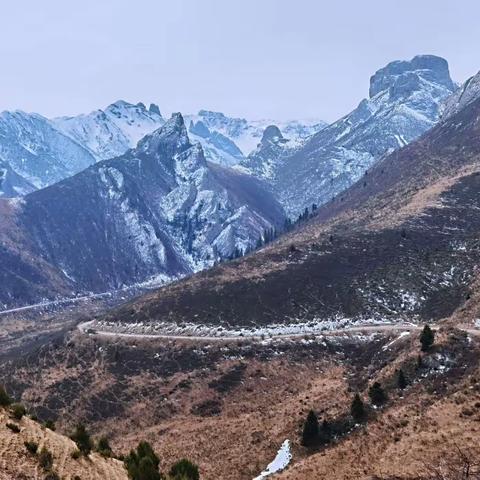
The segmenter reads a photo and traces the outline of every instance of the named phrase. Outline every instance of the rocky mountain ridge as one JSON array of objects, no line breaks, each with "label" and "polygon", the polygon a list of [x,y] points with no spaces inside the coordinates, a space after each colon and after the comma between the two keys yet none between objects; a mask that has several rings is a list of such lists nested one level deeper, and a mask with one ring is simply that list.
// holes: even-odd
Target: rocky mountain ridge
[{"label": "rocky mountain ridge", "polygon": [[2,282],[1,301],[6,304],[35,303],[40,295],[50,297],[67,292],[102,292],[145,281],[169,281],[213,265],[216,261],[253,248],[266,230],[281,228],[285,219],[283,210],[259,180],[208,162],[200,145],[191,143],[182,115],[176,113],[163,126],[141,140],[136,148],[117,158],[97,163],[73,177],[28,195],[22,199],[0,203],[0,228],[1,250],[0,275]]},{"label": "rocky mountain ridge", "polygon": [[288,156],[275,163],[274,171],[271,175],[273,187],[281,202],[293,217],[313,204],[321,205],[332,199],[364,175],[379,158],[407,145],[434,126],[439,120],[443,102],[456,89],[450,77],[447,62],[442,58],[429,55],[416,56],[410,61],[396,61],[377,71],[371,78],[370,97],[361,101],[355,110],[312,136],[305,144]]}]

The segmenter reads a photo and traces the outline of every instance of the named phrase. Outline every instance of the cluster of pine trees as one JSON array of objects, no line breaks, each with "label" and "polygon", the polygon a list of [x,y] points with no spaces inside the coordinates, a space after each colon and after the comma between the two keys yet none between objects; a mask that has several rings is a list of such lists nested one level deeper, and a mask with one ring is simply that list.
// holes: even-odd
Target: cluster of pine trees
[{"label": "cluster of pine trees", "polygon": [[[310,410],[304,423],[301,441],[302,445],[309,447],[318,447],[329,443],[333,439],[335,435],[344,433],[353,426],[347,421],[343,423],[344,430],[335,428],[325,419],[320,423],[316,413],[312,410]],[[361,397],[359,393],[356,393],[351,402],[349,415],[355,424],[364,423],[368,418],[368,409]],[[379,407],[385,404],[388,400],[388,395],[378,380],[372,384],[368,390],[368,395],[372,406]],[[420,338],[421,350],[425,352],[429,351],[433,346],[435,338],[435,332],[426,324],[421,333]],[[404,390],[409,385],[409,381],[402,369],[396,371],[395,383],[398,390]]]},{"label": "cluster of pine trees", "polygon": [[136,449],[132,450],[128,456],[124,460],[125,466],[127,470],[129,477],[133,480],[199,480],[200,477],[198,467],[187,459],[183,459],[175,463],[171,468],[167,477],[162,474],[159,469],[160,461],[158,457],[148,442],[143,441],[139,443]]}]

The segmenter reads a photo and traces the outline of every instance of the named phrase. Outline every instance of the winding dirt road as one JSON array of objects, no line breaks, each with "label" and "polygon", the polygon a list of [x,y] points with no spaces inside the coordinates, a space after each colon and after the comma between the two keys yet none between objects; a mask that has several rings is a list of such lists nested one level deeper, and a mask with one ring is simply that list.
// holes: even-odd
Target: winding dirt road
[{"label": "winding dirt road", "polygon": [[[79,323],[77,327],[81,333],[95,336],[115,338],[148,339],[164,339],[194,341],[235,341],[251,339],[256,340],[264,340],[298,338],[313,335],[331,336],[344,334],[375,333],[410,332],[422,330],[424,324],[420,325],[409,323],[395,324],[362,325],[330,330],[321,330],[314,332],[304,332],[284,334],[268,335],[233,335],[229,336],[193,335],[179,335],[162,333],[154,334],[128,333],[97,330],[94,325],[94,321]],[[461,325],[457,327],[471,336],[480,336],[480,330],[470,325]]]}]

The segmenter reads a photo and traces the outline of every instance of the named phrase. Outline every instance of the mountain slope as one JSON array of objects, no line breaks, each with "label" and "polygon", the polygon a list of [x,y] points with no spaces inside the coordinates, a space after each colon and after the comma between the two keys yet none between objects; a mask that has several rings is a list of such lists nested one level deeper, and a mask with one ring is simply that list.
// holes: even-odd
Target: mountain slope
[{"label": "mountain slope", "polygon": [[429,320],[447,317],[464,304],[471,293],[480,256],[477,239],[480,229],[480,217],[477,191],[480,187],[480,99],[443,122],[417,141],[378,162],[367,175],[334,201],[324,206],[310,222],[261,251],[240,260],[197,275],[148,295],[106,317],[106,321],[134,324],[160,319],[177,325],[186,322],[224,327],[292,324],[298,322],[318,322],[319,327],[367,320]]},{"label": "mountain slope", "polygon": [[[26,196],[21,202],[3,204],[3,220],[0,224],[1,255],[0,274],[4,280],[0,295],[0,302],[13,303],[32,299],[38,288],[52,294],[64,292],[106,291],[149,280],[169,280],[200,270],[236,252],[253,248],[266,229],[279,228],[284,220],[283,210],[257,179],[206,162],[200,145],[191,145],[181,114],[175,114],[164,126],[142,139],[135,148],[118,158],[101,162],[64,181]],[[48,269],[38,267],[42,263],[50,265],[50,278],[46,278]],[[25,271],[18,279],[21,265]]]},{"label": "mountain slope", "polygon": [[228,166],[232,166],[238,163],[244,158],[242,152],[233,141],[224,135],[216,131],[211,132],[201,120],[196,122],[190,121],[189,132],[190,137],[193,141],[198,142],[202,145],[207,158],[212,161],[221,165]]},{"label": "mountain slope", "polygon": [[319,205],[325,203],[355,182],[382,156],[411,142],[432,127],[439,120],[440,104],[454,91],[454,85],[450,78],[447,61],[435,56],[418,56],[409,61],[396,61],[377,71],[370,81],[370,98],[363,100],[355,110],[341,119],[320,131],[289,157],[278,163],[274,176],[274,187],[282,203],[292,216],[315,203]]},{"label": "mountain slope", "polygon": [[442,118],[445,119],[454,114],[459,112],[462,108],[471,103],[480,97],[480,72],[469,79],[450,96],[446,100],[442,112]]},{"label": "mountain slope", "polygon": [[94,157],[79,144],[54,127],[48,119],[36,114],[30,114],[19,111],[13,112],[4,112],[0,114],[0,157],[14,172],[36,188],[42,188],[53,183],[57,182],[82,170],[95,162]]},{"label": "mountain slope", "polygon": [[24,195],[35,190],[35,187],[22,177],[15,172],[8,163],[0,159],[0,197],[14,197]]}]

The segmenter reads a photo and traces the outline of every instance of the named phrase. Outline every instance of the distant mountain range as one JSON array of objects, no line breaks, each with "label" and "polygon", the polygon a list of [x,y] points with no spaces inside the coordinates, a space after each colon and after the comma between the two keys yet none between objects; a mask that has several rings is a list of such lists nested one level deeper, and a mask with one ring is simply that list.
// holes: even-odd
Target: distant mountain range
[{"label": "distant mountain range", "polygon": [[269,230],[282,228],[285,219],[284,210],[259,180],[209,162],[205,159],[201,145],[191,143],[182,116],[176,113],[160,128],[143,138],[135,148],[114,159],[98,162],[80,173],[47,188],[36,191],[23,198],[0,201],[0,277],[1,281],[0,302],[8,304],[24,299],[35,300],[53,295],[108,291],[147,281],[168,281],[211,266],[217,261],[254,248],[258,240]]},{"label": "distant mountain range", "polygon": [[[135,147],[140,139],[162,126],[165,122],[157,105],[151,104],[148,109],[143,103],[133,104],[120,100],[105,108],[77,116],[48,119],[38,114],[31,114],[19,111],[13,112],[3,112],[0,116],[0,160],[3,166],[0,178],[0,196],[11,197],[20,196],[52,184],[73,175],[96,162],[121,155],[131,148]],[[271,122],[263,121],[250,122],[244,119],[230,118],[220,113],[200,111],[198,115],[187,115],[186,120],[191,140],[202,144],[207,160],[226,166],[233,166],[242,161],[251,150],[255,149],[262,136],[264,126]],[[297,121],[280,123],[297,143],[301,143],[306,137],[324,126],[322,122],[305,125]]]},{"label": "distant mountain range", "polygon": [[[475,101],[479,94],[478,78],[474,77],[458,90],[450,78],[447,61],[435,56],[418,56],[409,61],[393,62],[371,76],[370,98],[362,101],[354,111],[329,126],[321,122],[289,122],[249,121],[203,110],[196,115],[175,115],[166,122],[157,105],[131,104],[121,101],[89,114],[50,120],[36,114],[5,112],[0,115],[0,196],[21,198],[0,201],[0,279],[6,287],[0,292],[0,302],[15,304],[79,292],[104,291],[153,280],[168,281],[212,266],[216,262],[251,250],[273,231],[281,232],[287,215],[292,218],[313,204],[317,206],[343,204],[345,190],[357,181],[368,192],[373,167],[397,150],[403,151],[408,144]],[[382,162],[384,173],[388,176],[395,166]]]}]

